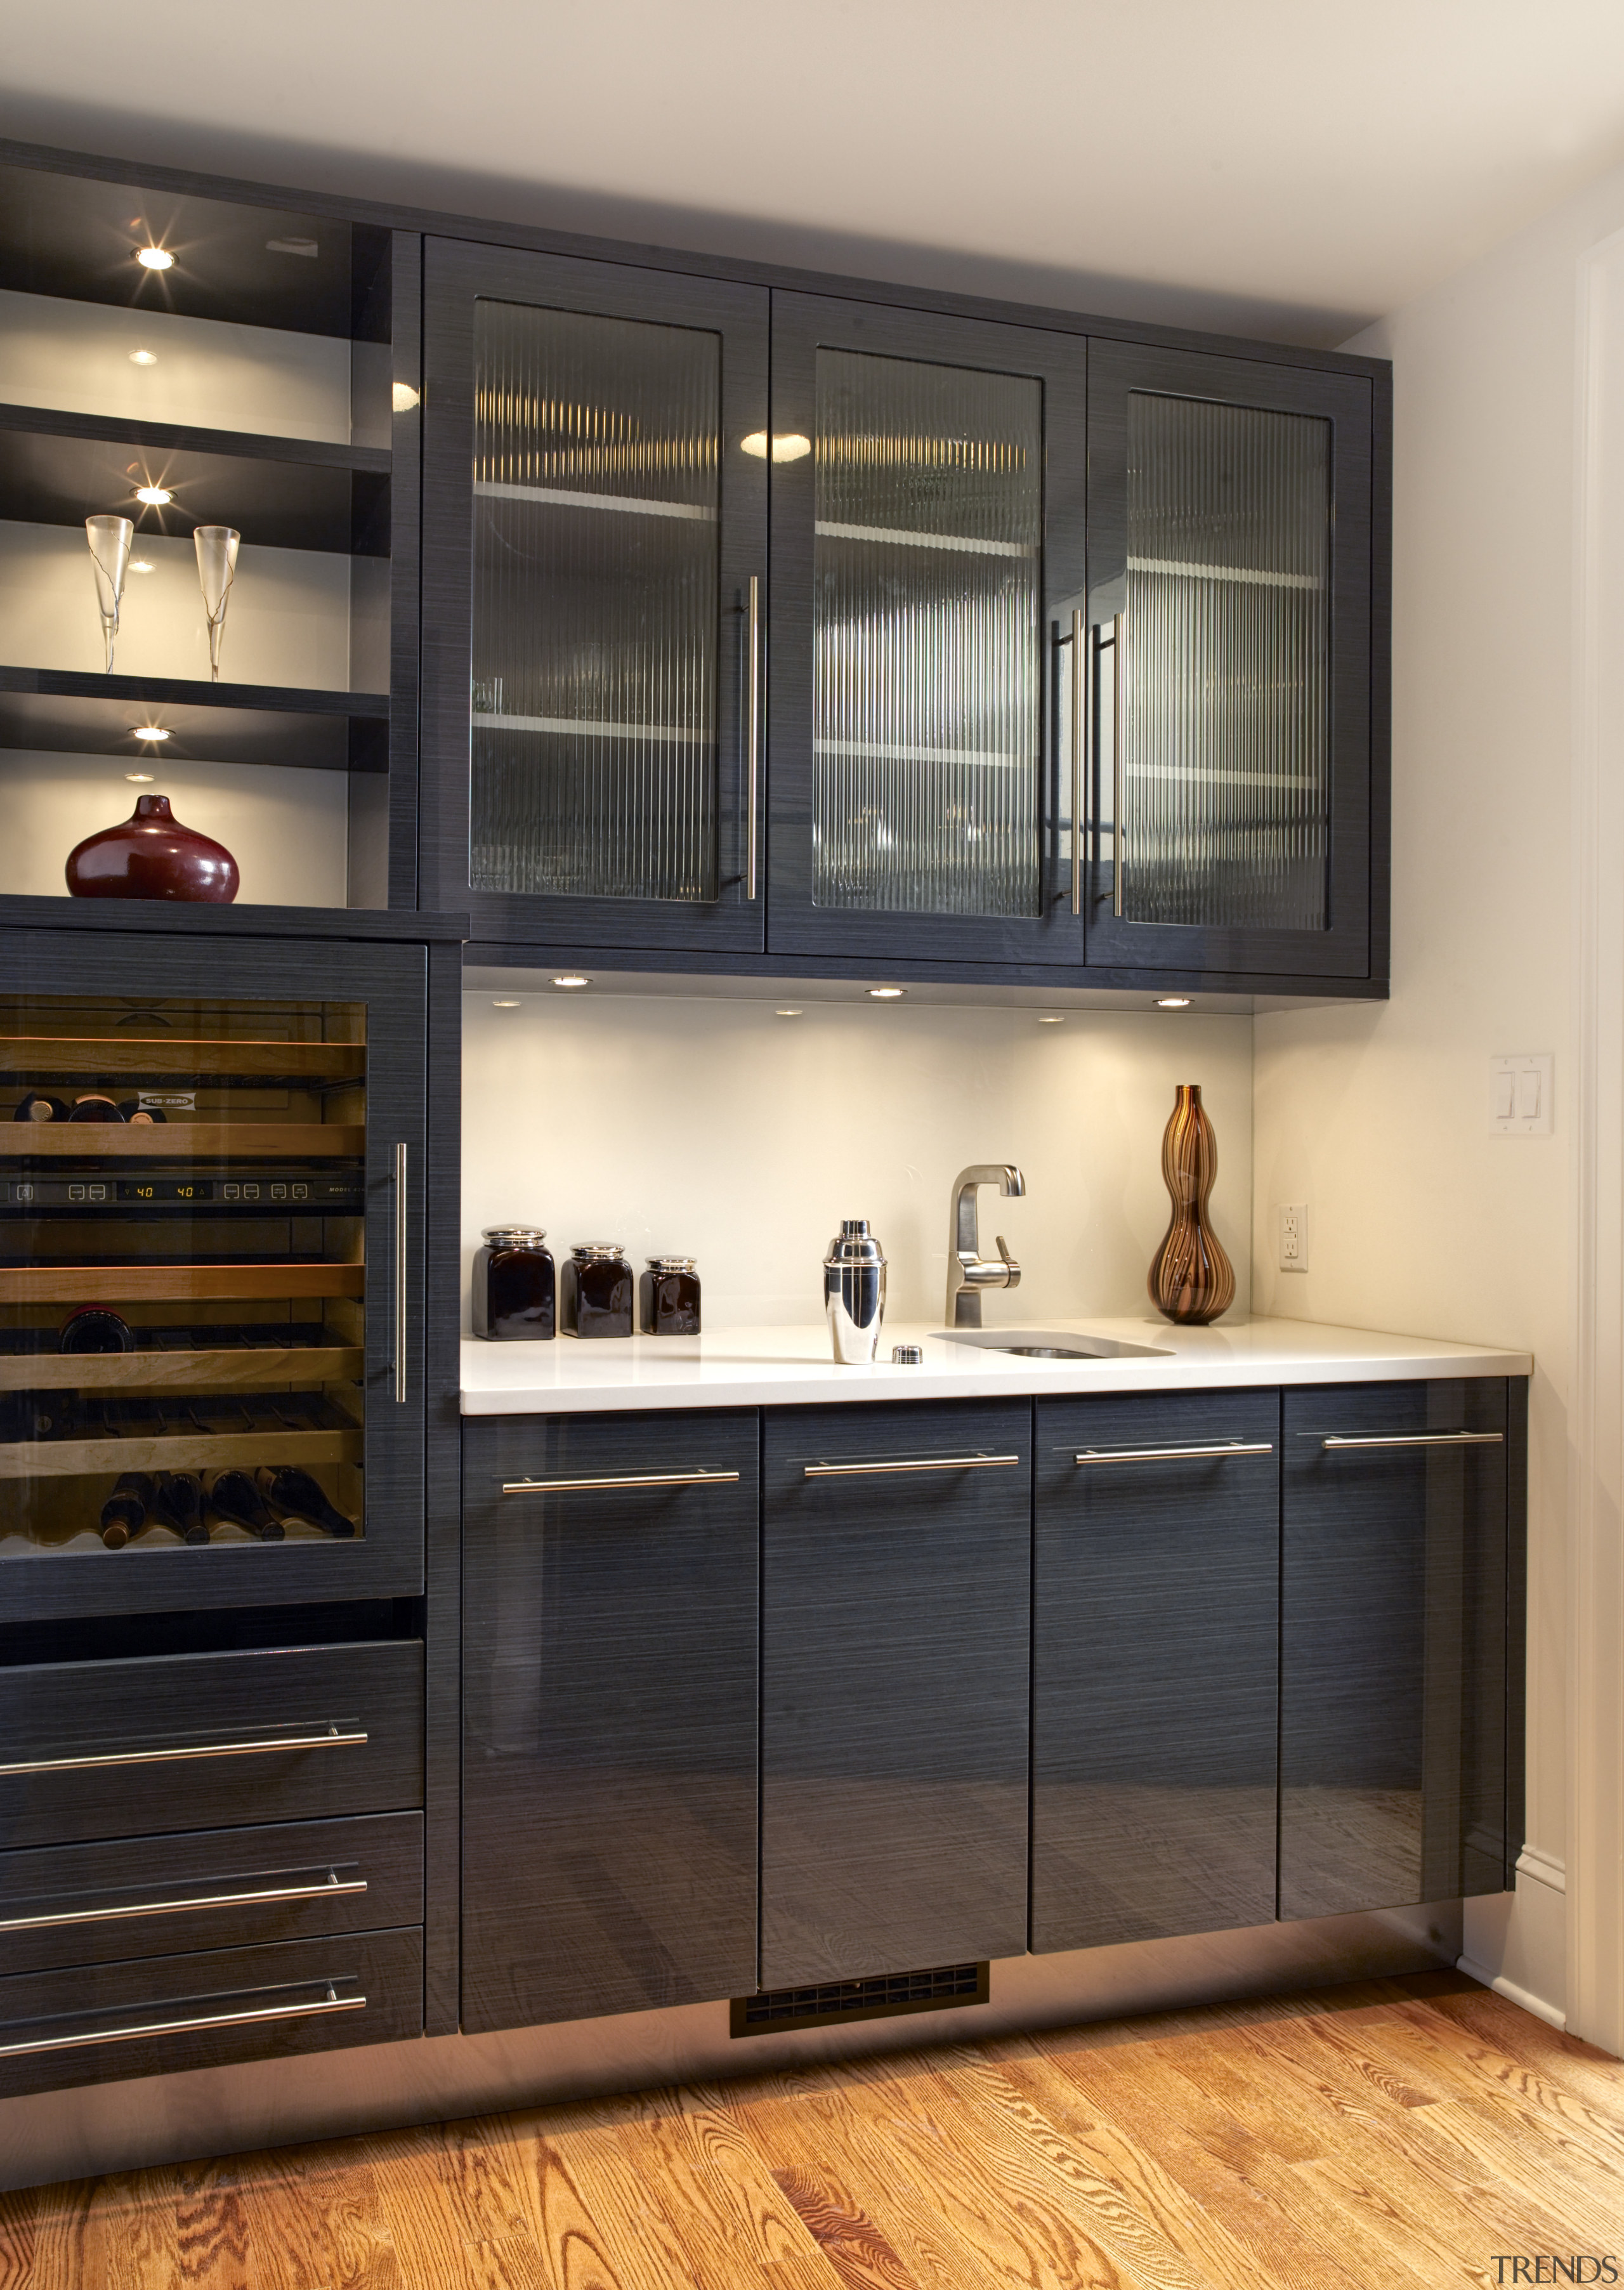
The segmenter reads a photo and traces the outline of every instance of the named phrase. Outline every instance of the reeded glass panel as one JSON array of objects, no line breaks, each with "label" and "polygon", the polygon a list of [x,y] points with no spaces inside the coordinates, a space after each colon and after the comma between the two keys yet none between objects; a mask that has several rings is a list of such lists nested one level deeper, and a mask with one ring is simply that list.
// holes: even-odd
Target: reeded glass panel
[{"label": "reeded glass panel", "polygon": [[817,355],[813,899],[820,907],[1013,917],[1038,914],[1041,758],[1042,384],[1037,380],[823,349]]},{"label": "reeded glass panel", "polygon": [[366,1042],[364,1005],[12,995],[0,1000],[0,1564],[65,1554],[140,1569],[159,1552],[184,1569],[188,1549],[349,1541],[364,1533]]},{"label": "reeded glass panel", "polygon": [[1330,422],[1319,419],[1134,392],[1128,402],[1127,597],[1123,629],[1125,853],[1124,912],[1133,922],[1307,930],[1327,927],[1329,818]]},{"label": "reeded glass panel", "polygon": [[716,680],[721,339],[712,332],[479,300],[476,318],[470,882],[476,889],[628,899],[714,901],[717,894]]}]

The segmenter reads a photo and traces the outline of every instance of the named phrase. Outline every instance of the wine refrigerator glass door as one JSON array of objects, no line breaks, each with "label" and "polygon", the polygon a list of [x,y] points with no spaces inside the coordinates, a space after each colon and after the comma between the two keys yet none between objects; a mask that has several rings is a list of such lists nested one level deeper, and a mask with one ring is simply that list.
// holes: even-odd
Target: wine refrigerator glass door
[{"label": "wine refrigerator glass door", "polygon": [[1083,962],[1082,896],[1070,863],[1074,799],[1082,790],[1069,668],[1071,630],[1083,605],[1085,342],[1024,330],[790,294],[774,297],[772,805],[772,949],[790,953],[831,949],[889,960]]},{"label": "wine refrigerator glass door", "polygon": [[420,1325],[423,959],[421,949],[195,948],[52,933],[25,941],[6,966],[12,984],[0,1007],[0,1613],[42,1615],[404,1594],[420,1588],[422,1449]]},{"label": "wine refrigerator glass door", "polygon": [[625,944],[750,950],[761,947],[764,874],[760,838],[767,467],[766,292],[607,265],[430,242],[428,260],[425,540],[430,606],[425,615],[426,829],[442,906],[473,906],[478,935],[579,946]]},{"label": "wine refrigerator glass door", "polygon": [[1372,846],[1371,387],[1363,378],[1100,342],[1091,352],[1088,663],[1092,723],[1088,952],[1090,965],[1219,973],[1367,976],[1371,965],[1370,857]]}]

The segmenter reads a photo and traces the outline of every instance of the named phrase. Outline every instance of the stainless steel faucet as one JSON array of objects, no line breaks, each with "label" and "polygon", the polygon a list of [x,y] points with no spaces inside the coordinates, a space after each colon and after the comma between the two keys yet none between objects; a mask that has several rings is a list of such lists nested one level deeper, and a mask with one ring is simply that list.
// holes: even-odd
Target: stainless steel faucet
[{"label": "stainless steel faucet", "polygon": [[996,1182],[1004,1197],[1023,1197],[1027,1188],[1019,1166],[1007,1165],[975,1165],[962,1171],[955,1182],[951,1198],[946,1318],[948,1325],[962,1327],[981,1326],[981,1291],[989,1288],[1015,1288],[1020,1281],[1020,1269],[1002,1235],[996,1237],[1000,1257],[995,1261],[982,1261],[979,1238],[977,1188]]}]

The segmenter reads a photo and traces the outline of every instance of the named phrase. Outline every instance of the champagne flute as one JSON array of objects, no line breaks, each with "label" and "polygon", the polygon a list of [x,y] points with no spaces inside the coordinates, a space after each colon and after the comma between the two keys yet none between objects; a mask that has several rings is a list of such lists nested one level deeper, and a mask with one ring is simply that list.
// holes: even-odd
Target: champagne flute
[{"label": "champagne flute", "polygon": [[199,525],[194,536],[200,582],[207,615],[212,679],[219,681],[220,640],[240,544],[240,532],[225,525]]},{"label": "champagne flute", "polygon": [[94,571],[105,650],[105,672],[112,672],[123,589],[134,532],[133,521],[122,516],[105,514],[86,517],[85,528]]}]

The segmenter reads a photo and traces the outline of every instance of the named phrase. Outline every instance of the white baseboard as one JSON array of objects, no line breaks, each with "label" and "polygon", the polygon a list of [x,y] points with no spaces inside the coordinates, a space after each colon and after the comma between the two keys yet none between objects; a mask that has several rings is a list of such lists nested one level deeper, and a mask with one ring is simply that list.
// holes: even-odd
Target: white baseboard
[{"label": "white baseboard", "polygon": [[1457,1969],[1560,2031],[1566,2029],[1566,2014],[1503,1975],[1492,1973],[1491,1969],[1463,1954],[1457,1961]]},{"label": "white baseboard", "polygon": [[1545,1886],[1556,1893],[1565,1894],[1565,1867],[1564,1862],[1535,1847],[1524,1846],[1516,1862],[1516,1872]]}]

